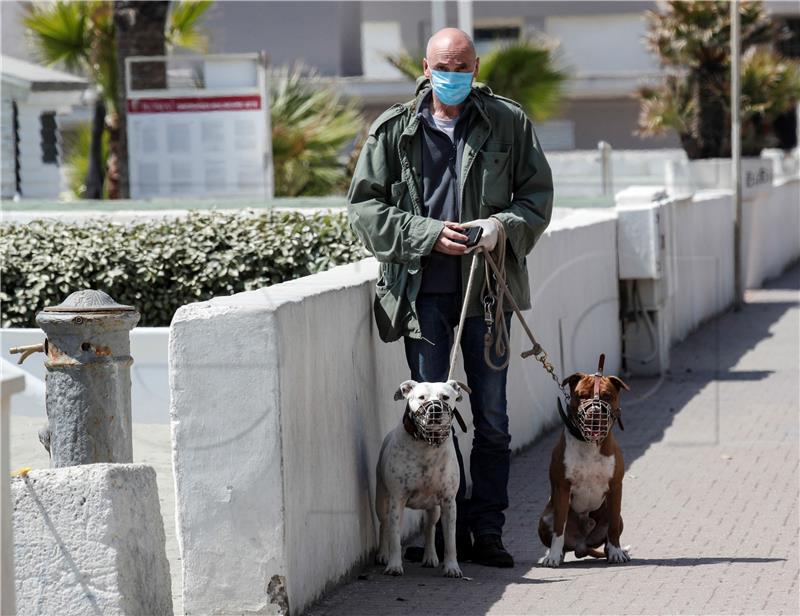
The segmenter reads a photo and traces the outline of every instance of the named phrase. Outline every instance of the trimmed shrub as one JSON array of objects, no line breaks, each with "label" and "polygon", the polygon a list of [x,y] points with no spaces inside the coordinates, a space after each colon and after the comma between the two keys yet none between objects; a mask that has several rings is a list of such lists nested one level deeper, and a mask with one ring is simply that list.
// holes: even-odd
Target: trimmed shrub
[{"label": "trimmed shrub", "polygon": [[349,226],[344,211],[307,215],[297,212],[245,212],[238,213],[191,212],[185,217],[123,224],[97,219],[77,224],[41,220],[25,224],[7,224],[0,226],[0,255],[2,259],[0,294],[2,327],[36,327],[34,315],[45,307],[58,304],[71,292],[89,287],[108,292],[118,303],[134,305],[141,312],[140,326],[168,326],[176,309],[184,304],[256,289],[326,270],[336,265],[352,262],[368,255]]}]

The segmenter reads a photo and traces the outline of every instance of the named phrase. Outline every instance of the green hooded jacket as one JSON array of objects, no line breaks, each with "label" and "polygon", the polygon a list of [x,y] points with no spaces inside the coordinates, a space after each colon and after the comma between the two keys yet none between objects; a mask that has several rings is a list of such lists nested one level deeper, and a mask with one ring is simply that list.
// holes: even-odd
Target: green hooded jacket
[{"label": "green hooded jacket", "polygon": [[[444,222],[425,217],[421,194],[422,160],[420,121],[415,112],[418,103],[428,92],[431,83],[425,78],[418,80],[416,100],[393,106],[375,120],[360,154],[348,194],[348,215],[351,226],[380,264],[374,308],[379,335],[386,343],[404,336],[422,338],[415,305],[426,261],[443,227]],[[506,260],[507,283],[521,309],[531,308],[526,257],[549,223],[552,211],[553,189],[551,172],[530,121],[517,103],[494,94],[485,85],[475,84],[470,94],[474,107],[467,133],[460,174],[461,222],[493,216],[502,222],[508,237]],[[473,296],[468,299],[467,316],[483,315],[480,293],[483,285],[484,269],[481,264],[476,273]],[[473,254],[460,258],[464,293]]]}]

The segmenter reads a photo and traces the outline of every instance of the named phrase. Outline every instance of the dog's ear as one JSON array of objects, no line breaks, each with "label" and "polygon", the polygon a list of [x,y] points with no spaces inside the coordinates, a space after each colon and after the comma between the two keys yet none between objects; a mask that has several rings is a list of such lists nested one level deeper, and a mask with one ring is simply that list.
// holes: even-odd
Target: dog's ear
[{"label": "dog's ear", "polygon": [[627,391],[631,391],[630,390],[629,386],[617,376],[608,376],[609,379],[614,386],[618,392],[623,389]]},{"label": "dog's ear", "polygon": [[582,372],[576,372],[563,380],[561,384],[563,388],[563,386],[569,385],[571,392],[581,379],[588,375]]},{"label": "dog's ear", "polygon": [[402,383],[397,390],[394,395],[394,400],[400,400],[406,398],[411,391],[418,383],[413,380],[407,380]]},{"label": "dog's ear", "polygon": [[446,382],[451,388],[455,390],[457,394],[456,401],[460,401],[463,399],[462,392],[471,393],[471,389],[465,384],[459,381],[451,380]]}]

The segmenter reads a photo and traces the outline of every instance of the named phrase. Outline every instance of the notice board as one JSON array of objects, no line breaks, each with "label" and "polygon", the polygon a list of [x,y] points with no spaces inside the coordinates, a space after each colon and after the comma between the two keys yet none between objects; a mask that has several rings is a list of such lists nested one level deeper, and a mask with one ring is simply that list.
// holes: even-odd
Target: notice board
[{"label": "notice board", "polygon": [[187,76],[174,66],[165,89],[128,91],[127,110],[130,193],[131,198],[177,197],[273,197],[272,168],[266,74],[260,55],[194,57],[194,66]]}]

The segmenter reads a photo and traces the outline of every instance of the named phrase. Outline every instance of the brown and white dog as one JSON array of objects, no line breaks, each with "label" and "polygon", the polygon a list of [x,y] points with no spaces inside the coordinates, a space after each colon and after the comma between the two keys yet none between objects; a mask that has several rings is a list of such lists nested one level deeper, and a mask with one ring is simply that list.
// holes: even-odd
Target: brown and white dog
[{"label": "brown and white dog", "polygon": [[[565,426],[553,451],[549,470],[551,496],[540,518],[538,531],[541,540],[548,549],[540,564],[549,567],[557,567],[562,563],[566,552],[574,551],[576,557],[592,556],[600,559],[605,554],[596,548],[604,544],[608,563],[623,563],[631,560],[627,550],[620,547],[620,538],[623,528],[621,513],[622,487],[624,468],[623,455],[610,428],[619,420],[621,429],[619,397],[621,390],[629,390],[628,386],[616,376],[603,377],[601,368],[596,375],[576,373],[565,379],[562,385],[570,384],[570,404],[566,414],[561,413]],[[586,419],[586,407],[590,415],[603,407],[611,418],[602,430],[591,424],[597,417]],[[600,403],[592,407],[592,401]]]}]

